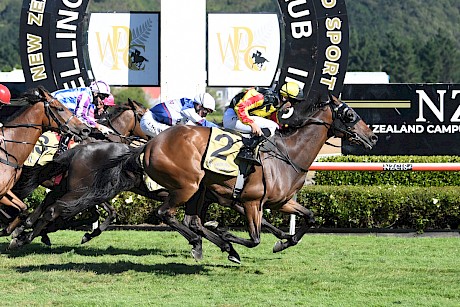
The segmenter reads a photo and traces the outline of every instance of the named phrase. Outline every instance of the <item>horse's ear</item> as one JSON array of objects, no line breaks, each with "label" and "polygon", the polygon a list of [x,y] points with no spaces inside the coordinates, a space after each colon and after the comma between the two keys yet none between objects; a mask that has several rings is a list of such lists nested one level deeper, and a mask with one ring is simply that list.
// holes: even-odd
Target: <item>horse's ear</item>
[{"label": "horse's ear", "polygon": [[328,91],[328,94],[329,100],[334,101],[335,99],[334,98],[336,97],[333,96],[331,91]]},{"label": "horse's ear", "polygon": [[131,108],[134,108],[135,106],[133,102],[133,99],[132,101],[129,97],[128,99],[128,103]]}]

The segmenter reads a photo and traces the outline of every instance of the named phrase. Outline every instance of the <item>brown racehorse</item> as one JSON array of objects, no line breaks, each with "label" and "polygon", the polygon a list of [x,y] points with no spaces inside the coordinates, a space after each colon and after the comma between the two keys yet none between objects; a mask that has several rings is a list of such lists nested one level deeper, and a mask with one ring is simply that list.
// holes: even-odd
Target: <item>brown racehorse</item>
[{"label": "brown racehorse", "polygon": [[[39,137],[44,131],[53,130],[67,133],[71,133],[81,139],[86,138],[90,132],[89,128],[72,114],[64,105],[54,98],[44,88],[40,87],[30,91],[24,95],[25,100],[28,101],[28,105],[19,110],[7,118],[1,129],[4,140],[0,147],[0,198],[1,204],[12,207],[23,213],[28,207],[17,197],[11,191],[11,189],[21,175],[23,164],[32,150]],[[12,231],[19,221],[17,217],[7,228],[2,231],[2,235],[7,235]],[[8,213],[3,209],[0,215],[8,220]]]},{"label": "brown racehorse", "polygon": [[[61,157],[42,166],[25,167],[23,174],[13,190],[20,198],[26,197],[40,184],[50,189],[60,190],[58,194],[61,197],[79,197],[87,186],[92,184],[91,174],[104,159],[108,159],[119,150],[125,150],[125,146],[120,145],[119,148],[114,149],[115,144],[110,146],[110,151],[103,152],[98,148],[94,150],[89,149],[99,145],[84,146],[95,141],[91,136],[74,149],[70,150],[71,154],[64,153]],[[140,119],[147,109],[135,101],[129,99],[126,103],[112,108],[111,112],[103,119],[99,119],[99,123],[109,126],[115,133],[110,135],[106,138],[113,142],[137,145],[149,139],[140,128]],[[31,227],[40,217],[44,210],[55,202],[51,193],[44,202],[29,215],[21,227],[15,231],[13,237],[19,237],[25,229]],[[90,233],[85,234],[81,242],[84,243],[99,235],[116,217],[115,209],[105,200],[101,204],[108,216],[104,222]],[[73,222],[67,219],[64,224],[49,226],[54,232],[58,229],[76,227],[93,223],[98,220],[100,215],[95,205],[88,208],[91,214],[89,218]],[[64,175],[63,181],[58,186],[54,186],[54,180],[49,180],[60,174]],[[42,231],[42,240],[45,244],[50,245],[50,241],[45,231]],[[73,154],[73,151],[78,151],[78,154]],[[100,146],[105,148],[103,144]]]},{"label": "brown racehorse", "polygon": [[[321,148],[330,137],[339,137],[370,149],[377,143],[377,137],[352,108],[331,95],[327,102],[317,101],[311,108],[309,114],[299,126],[286,131],[280,131],[268,144],[273,144],[260,152],[262,166],[255,166],[253,172],[248,176],[239,200],[233,199],[233,190],[236,181],[235,177],[217,174],[203,168],[202,164],[210,136],[210,128],[187,126],[175,126],[163,132],[143,147],[109,161],[96,172],[92,190],[76,202],[84,203],[90,199],[96,202],[112,198],[120,192],[130,187],[128,181],[132,178],[141,166],[152,179],[168,190],[169,195],[157,211],[158,216],[167,224],[181,233],[193,247],[192,253],[196,259],[201,259],[201,235],[229,253],[229,260],[240,263],[239,256],[230,243],[237,243],[249,247],[256,247],[260,242],[261,225],[263,208],[271,208],[290,213],[296,210],[296,204],[291,200],[295,193],[303,186],[308,168],[315,159]],[[231,206],[235,201],[242,204],[247,221],[250,239],[239,238],[229,233],[215,233],[202,226],[199,216],[205,192],[210,192],[217,198],[220,204]],[[195,211],[189,209],[187,213],[191,215],[186,226],[175,218],[176,209],[188,202],[198,204]],[[292,243],[298,242],[307,229],[300,229],[292,238]],[[140,157],[144,155],[140,163]]]}]

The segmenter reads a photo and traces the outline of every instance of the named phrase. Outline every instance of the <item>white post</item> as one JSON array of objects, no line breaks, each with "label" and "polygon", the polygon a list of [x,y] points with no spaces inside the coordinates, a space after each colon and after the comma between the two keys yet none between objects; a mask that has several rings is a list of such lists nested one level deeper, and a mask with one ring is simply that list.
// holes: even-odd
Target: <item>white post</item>
[{"label": "white post", "polygon": [[206,0],[161,0],[161,18],[160,66],[161,101],[178,98],[187,97],[194,97],[197,93],[205,91],[206,87]]},{"label": "white post", "polygon": [[[296,223],[295,218],[296,216],[293,214],[291,214],[290,217],[290,223],[289,234],[291,235],[295,234],[295,227]],[[297,198],[297,194],[295,194],[293,198],[296,202]]]}]

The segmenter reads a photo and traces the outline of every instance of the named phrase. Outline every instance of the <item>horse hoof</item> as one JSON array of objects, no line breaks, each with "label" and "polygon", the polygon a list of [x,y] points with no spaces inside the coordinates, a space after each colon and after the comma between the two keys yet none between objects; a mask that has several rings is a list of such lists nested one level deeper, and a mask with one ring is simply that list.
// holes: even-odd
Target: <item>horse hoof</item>
[{"label": "horse hoof", "polygon": [[23,241],[18,240],[20,239],[14,238],[15,239],[11,240],[9,245],[7,249],[8,250],[13,251],[11,250],[15,250],[17,249],[23,245],[24,245]]},{"label": "horse hoof", "polygon": [[285,247],[283,242],[281,241],[277,241],[279,242],[276,242],[273,248],[273,253],[276,253],[281,251],[285,249],[287,247]]},{"label": "horse hoof", "polygon": [[191,253],[193,257],[196,261],[201,261],[203,258],[202,251],[194,248],[192,248]]},{"label": "horse hoof", "polygon": [[216,221],[209,221],[205,223],[204,222],[204,226],[207,228],[212,229],[216,229],[218,226],[218,222]]},{"label": "horse hoof", "polygon": [[92,239],[88,233],[85,233],[83,237],[82,236],[81,244],[82,244],[86,243]]},{"label": "horse hoof", "polygon": [[52,245],[50,239],[47,235],[45,235],[41,237],[41,242],[48,246],[51,246]]},{"label": "horse hoof", "polygon": [[239,264],[241,264],[240,258],[238,254],[234,255],[230,255],[228,256],[228,260],[230,260],[232,262]]}]

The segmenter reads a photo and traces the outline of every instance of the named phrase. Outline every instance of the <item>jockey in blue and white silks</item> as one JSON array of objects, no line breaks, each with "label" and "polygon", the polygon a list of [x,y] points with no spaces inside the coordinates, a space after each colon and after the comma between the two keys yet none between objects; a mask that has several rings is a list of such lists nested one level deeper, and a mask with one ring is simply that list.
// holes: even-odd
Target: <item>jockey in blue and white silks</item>
[{"label": "jockey in blue and white silks", "polygon": [[90,127],[98,129],[104,134],[113,133],[112,129],[111,129],[96,122],[95,115],[96,110],[99,106],[104,107],[104,100],[111,95],[109,85],[103,81],[95,81],[91,83],[90,87],[84,87],[64,89],[53,92],[52,96],[57,99],[75,115],[79,119]]},{"label": "jockey in blue and white silks", "polygon": [[161,103],[158,104],[149,109],[143,116],[140,122],[141,129],[150,137],[155,137],[161,132],[172,126],[180,124],[195,125],[206,127],[217,127],[219,126],[207,120],[204,118],[215,110],[215,100],[210,94],[206,93],[198,94],[194,99],[184,98],[176,99]]}]

